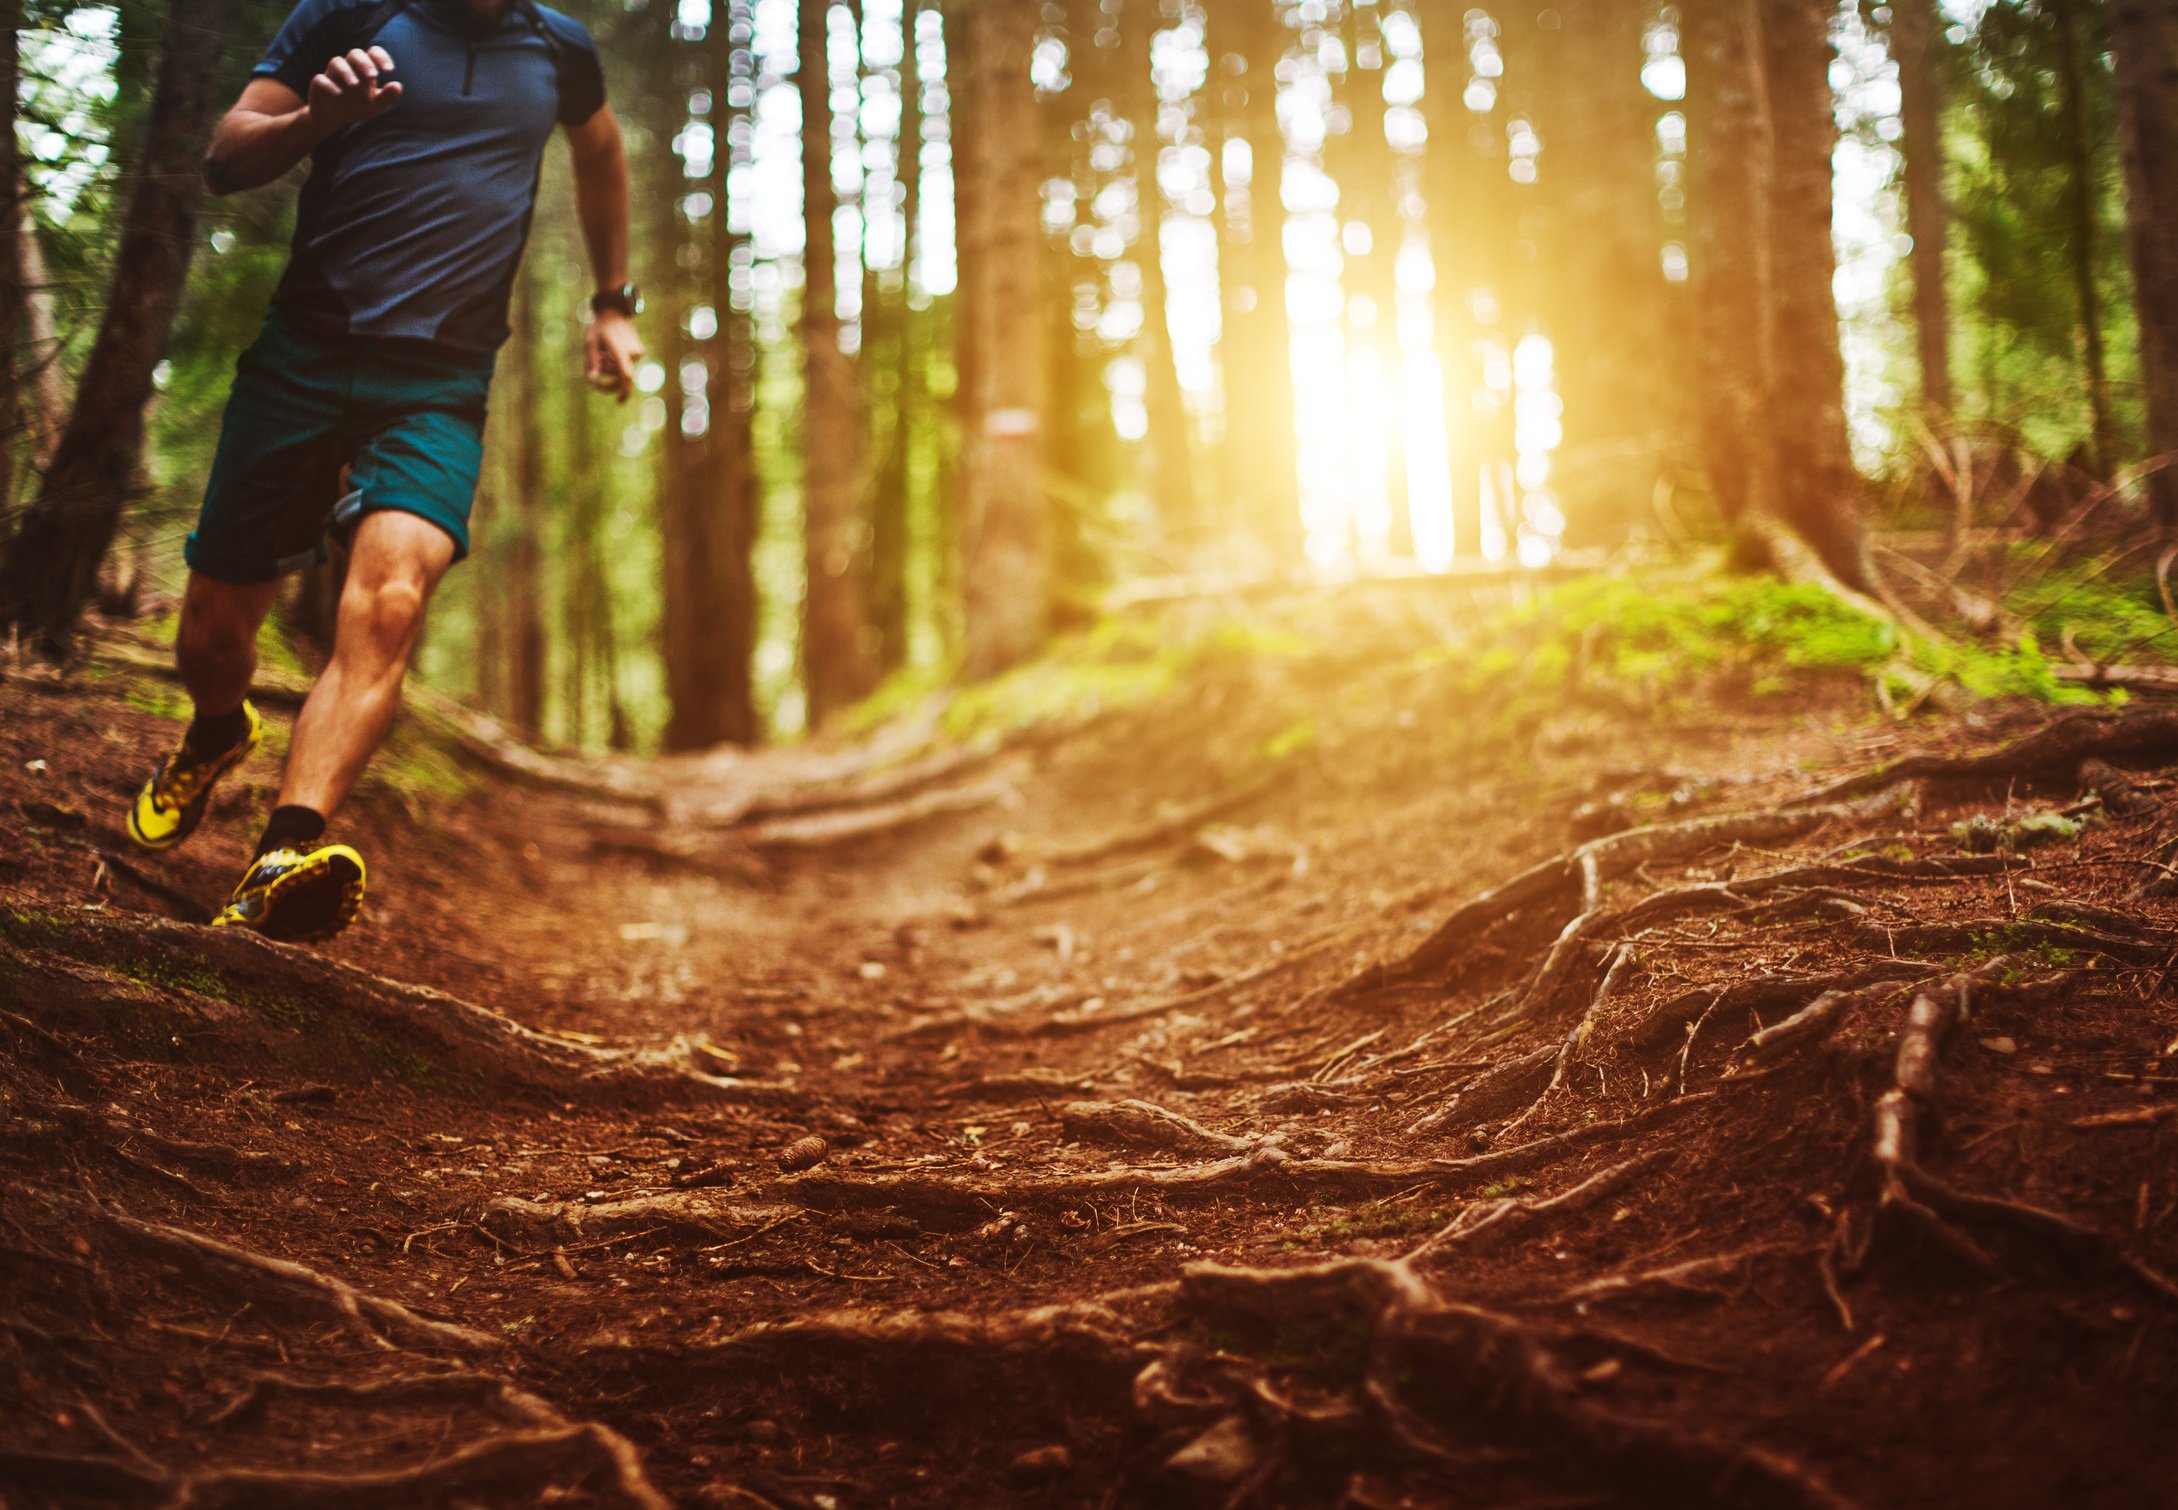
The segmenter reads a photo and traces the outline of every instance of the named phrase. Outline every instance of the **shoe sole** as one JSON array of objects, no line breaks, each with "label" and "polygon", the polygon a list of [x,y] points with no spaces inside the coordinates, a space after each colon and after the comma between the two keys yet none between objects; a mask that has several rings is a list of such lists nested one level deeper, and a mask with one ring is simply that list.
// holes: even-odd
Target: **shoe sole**
[{"label": "shoe sole", "polygon": [[342,847],[322,853],[322,863],[302,867],[281,878],[266,891],[266,919],[253,928],[267,938],[288,943],[322,942],[340,934],[355,922],[366,888],[366,872],[360,857]]}]

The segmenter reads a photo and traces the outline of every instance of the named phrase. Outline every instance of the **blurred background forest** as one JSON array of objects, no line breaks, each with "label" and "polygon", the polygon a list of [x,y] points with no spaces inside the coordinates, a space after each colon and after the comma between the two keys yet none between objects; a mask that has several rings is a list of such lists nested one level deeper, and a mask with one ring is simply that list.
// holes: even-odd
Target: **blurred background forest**
[{"label": "blurred background forest", "polygon": [[[541,741],[588,748],[689,748],[792,734],[861,704],[1012,666],[1119,595],[1317,575],[1512,571],[1789,528],[1849,587],[1881,589],[1876,528],[2057,527],[2097,500],[2149,540],[2174,517],[2156,459],[2178,449],[2178,25],[2167,0],[1691,0],[1532,0],[1488,7],[1427,0],[561,0],[598,38],[635,169],[635,263],[650,354],[632,404],[615,408],[580,382],[579,327],[590,286],[556,144],[495,392],[475,559],[448,580],[421,653],[423,675]],[[288,10],[283,0],[2,1],[17,79],[2,200],[22,205],[1,263],[0,618],[57,648],[84,606],[157,614],[170,605],[236,355],[252,336],[285,258],[294,186],[210,201],[194,182],[203,138]],[[299,579],[282,613],[304,640],[328,621],[325,574]]]}]

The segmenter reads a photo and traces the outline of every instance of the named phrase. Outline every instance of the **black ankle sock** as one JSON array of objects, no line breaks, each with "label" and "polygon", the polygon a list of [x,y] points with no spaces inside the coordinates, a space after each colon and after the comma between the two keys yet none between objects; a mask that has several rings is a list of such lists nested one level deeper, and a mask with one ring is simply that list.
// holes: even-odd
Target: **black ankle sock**
[{"label": "black ankle sock", "polygon": [[285,805],[274,808],[255,853],[260,856],[276,848],[297,847],[314,842],[325,833],[326,823],[325,817],[313,809],[298,805]]},{"label": "black ankle sock", "polygon": [[201,757],[221,755],[235,748],[248,736],[249,722],[245,709],[240,706],[228,713],[221,715],[197,715],[185,733],[184,742],[193,753]]}]

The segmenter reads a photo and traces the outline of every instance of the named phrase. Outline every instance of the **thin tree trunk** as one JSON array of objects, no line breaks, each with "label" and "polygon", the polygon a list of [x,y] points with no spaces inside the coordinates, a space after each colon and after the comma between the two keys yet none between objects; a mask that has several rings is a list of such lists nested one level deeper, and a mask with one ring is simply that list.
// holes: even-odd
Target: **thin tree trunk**
[{"label": "thin tree trunk", "polygon": [[[896,171],[901,186],[902,262],[897,288],[885,289],[873,274],[869,281],[872,294],[865,301],[866,330],[880,308],[892,371],[891,417],[873,487],[870,584],[871,610],[881,670],[890,672],[906,663],[908,648],[907,568],[910,551],[910,457],[912,441],[923,421],[923,398],[915,316],[909,297],[920,212],[921,84],[914,41],[920,0],[907,0],[902,13],[903,55],[899,83],[902,110],[896,145]],[[877,360],[879,350],[865,337],[866,360]]]},{"label": "thin tree trunk", "polygon": [[866,611],[863,517],[866,442],[856,362],[841,347],[833,218],[837,203],[832,174],[833,129],[827,49],[829,5],[806,0],[799,13],[798,86],[801,100],[805,241],[801,341],[804,364],[803,488],[806,582],[802,621],[802,662],[810,726],[815,727],[874,688],[876,667]]},{"label": "thin tree trunk", "polygon": [[1656,101],[1640,83],[1644,10],[1626,0],[1569,0],[1554,51],[1561,68],[1543,108],[1544,157],[1539,171],[1550,214],[1546,251],[1557,383],[1564,406],[1564,437],[1551,469],[1572,543],[1617,545],[1649,497],[1662,455],[1662,387],[1653,378],[1667,340],[1659,210],[1654,175]]},{"label": "thin tree trunk", "polygon": [[2112,0],[2109,13],[2118,102],[2118,134],[2126,188],[2128,242],[2141,349],[2149,448],[2159,463],[2147,476],[2147,490],[2156,524],[2166,532],[2178,527],[2178,6],[2171,0]]},{"label": "thin tree trunk", "polygon": [[68,418],[68,392],[61,359],[61,345],[56,307],[35,214],[26,199],[19,220],[15,248],[22,301],[18,373],[27,379],[32,407],[26,421],[30,431],[30,457],[36,469],[41,473],[50,466],[55,446]]},{"label": "thin tree trunk", "polygon": [[1163,264],[1162,232],[1168,207],[1158,177],[1162,140],[1159,130],[1160,103],[1155,84],[1152,43],[1161,23],[1156,0],[1128,0],[1120,20],[1124,48],[1119,106],[1133,122],[1133,166],[1140,233],[1133,257],[1141,271],[1143,328],[1139,347],[1145,375],[1149,490],[1162,538],[1184,560],[1197,545],[1200,532],[1189,421],[1170,332],[1169,292]]},{"label": "thin tree trunk", "polygon": [[0,254],[0,340],[0,543],[5,541],[12,526],[17,453],[22,414],[20,391],[21,318],[24,302],[20,261],[14,250],[20,244],[19,224],[28,217],[16,130],[19,90],[19,41],[21,29],[21,0],[0,0],[0,77]]},{"label": "thin tree trunk", "polygon": [[1462,98],[1470,68],[1460,11],[1424,2],[1413,9],[1422,32],[1426,88],[1422,104],[1427,128],[1424,192],[1435,284],[1432,295],[1433,341],[1442,369],[1454,552],[1462,557],[1480,556],[1482,513],[1480,422],[1477,401],[1483,387],[1477,349],[1480,334],[1472,307],[1477,290],[1488,282],[1486,249],[1508,243],[1512,232],[1502,202],[1509,185],[1503,151],[1504,125],[1498,106],[1477,118]]},{"label": "thin tree trunk", "polygon": [[202,186],[198,167],[218,103],[214,92],[227,0],[194,0],[168,13],[150,122],[122,230],[106,311],[78,387],[76,404],[39,492],[0,570],[0,625],[15,625],[50,653],[64,651],[95,588],[97,571],[137,480],[153,374],[169,335],[192,253]]},{"label": "thin tree trunk", "polygon": [[2101,299],[2096,277],[2099,236],[2095,213],[2096,179],[2093,161],[2095,144],[2087,97],[2086,60],[2076,0],[2050,0],[2050,13],[2058,30],[2058,81],[2066,149],[2072,160],[2066,183],[2068,233],[2065,239],[2079,312],[2082,359],[2085,371],[2095,470],[2106,474],[2114,459],[2114,429],[2110,406]]},{"label": "thin tree trunk", "polygon": [[1946,270],[1949,212],[1945,196],[1945,170],[1942,134],[1942,77],[1943,23],[1934,0],[1892,0],[1891,44],[1900,71],[1903,172],[1907,232],[1912,242],[1910,267],[1923,407],[1941,424],[1955,407],[1950,371],[1949,303]]},{"label": "thin tree trunk", "polygon": [[1759,0],[1766,48],[1766,103],[1775,163],[1769,233],[1769,319],[1774,328],[1771,399],[1764,421],[1776,431],[1776,506],[1779,516],[1809,543],[1843,584],[1864,592],[1875,586],[1862,529],[1860,498],[1862,484],[1851,458],[1844,407],[1844,367],[1834,292],[1833,159],[1837,133],[1829,69],[1833,53],[1828,30],[1834,12],[1827,0]]},{"label": "thin tree trunk", "polygon": [[1240,252],[1228,318],[1226,446],[1233,447],[1245,529],[1269,545],[1274,566],[1291,569],[1304,563],[1305,533],[1299,510],[1296,416],[1287,296],[1288,264],[1284,246],[1286,211],[1283,201],[1286,143],[1276,112],[1276,66],[1286,49],[1287,33],[1277,6],[1253,2],[1236,19],[1239,49],[1247,60],[1240,123],[1250,149],[1249,232]]},{"label": "thin tree trunk", "polygon": [[1040,221],[1040,178],[1044,161],[1029,67],[1039,17],[1036,0],[980,0],[960,14],[954,98],[973,101],[974,127],[954,134],[960,154],[962,282],[956,306],[969,390],[963,461],[962,570],[965,672],[973,677],[991,676],[1037,653],[1048,631],[1052,574],[1052,533],[1044,459],[1049,369],[1045,269],[1048,261]]},{"label": "thin tree trunk", "polygon": [[1772,146],[1759,100],[1757,20],[1750,0],[1696,0],[1685,9],[1682,46],[1689,70],[1688,102],[1692,310],[1699,326],[1697,381],[1701,389],[1697,446],[1713,495],[1728,524],[1774,510],[1774,481],[1760,437],[1769,384],[1766,330],[1768,180]]},{"label": "thin tree trunk", "polygon": [[731,0],[732,27],[712,29],[706,56],[715,119],[726,127],[714,146],[711,294],[718,329],[710,344],[709,425],[702,460],[712,528],[711,623],[704,645],[716,719],[707,743],[755,744],[763,737],[755,696],[754,663],[759,628],[759,604],[753,565],[762,505],[754,463],[755,343],[749,311],[737,307],[732,287],[732,268],[748,254],[748,236],[732,228],[730,182],[737,151],[745,165],[747,149],[728,145],[744,138],[751,106],[725,104],[738,86],[753,100],[754,59],[735,35],[750,23],[751,0]]},{"label": "thin tree trunk", "polygon": [[511,338],[503,355],[502,401],[511,421],[503,435],[509,447],[506,544],[500,564],[500,594],[506,621],[506,714],[511,727],[524,739],[535,742],[542,733],[546,693],[546,643],[543,596],[541,535],[545,525],[544,435],[540,423],[536,377],[536,289],[533,278],[523,278],[513,305]]}]

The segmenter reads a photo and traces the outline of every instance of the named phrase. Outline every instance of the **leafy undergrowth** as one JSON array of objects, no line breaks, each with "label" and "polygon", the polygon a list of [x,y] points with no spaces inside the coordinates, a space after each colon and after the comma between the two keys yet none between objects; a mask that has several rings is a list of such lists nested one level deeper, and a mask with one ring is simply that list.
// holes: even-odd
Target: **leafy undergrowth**
[{"label": "leafy undergrowth", "polygon": [[[125,847],[118,804],[171,727],[108,680],[0,691],[0,813],[23,840],[0,854],[0,1475],[9,1503],[767,1506],[1152,1505],[2044,1506],[2161,1504],[2178,1472],[2178,1199],[2170,1181],[2178,713],[2008,701],[1887,719],[1870,687],[1898,653],[1876,626],[1805,590],[1686,574],[1477,600],[1450,586],[1180,609],[1106,628],[954,706],[949,759],[841,769],[837,744],[671,770],[671,807],[626,788],[404,786],[342,819],[374,875],[364,926],[309,955],[154,919],[215,901],[247,847],[262,801],[236,785],[185,850],[153,858]],[[762,822],[827,813],[816,770],[855,819],[821,847],[763,849]]]}]

